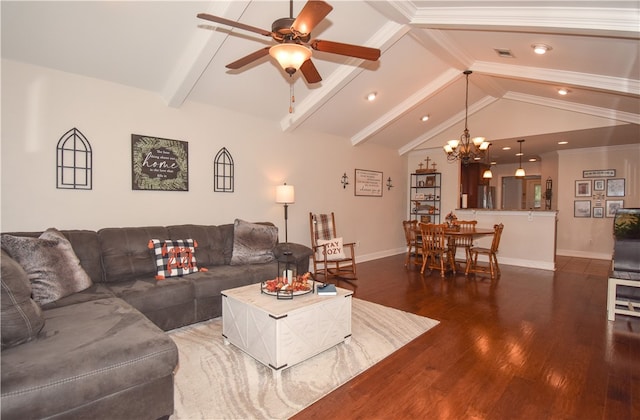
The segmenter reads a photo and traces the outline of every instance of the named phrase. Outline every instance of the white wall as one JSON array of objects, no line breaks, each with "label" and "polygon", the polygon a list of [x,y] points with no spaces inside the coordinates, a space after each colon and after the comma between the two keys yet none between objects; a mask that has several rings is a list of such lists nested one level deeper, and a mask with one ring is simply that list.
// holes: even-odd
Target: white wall
[{"label": "white wall", "polygon": [[[289,241],[309,244],[308,212],[336,212],[339,233],[348,241],[359,241],[358,256],[364,260],[404,251],[404,236],[401,226],[406,210],[407,157],[400,157],[396,151],[373,145],[351,146],[348,139],[300,130],[284,134],[276,123],[191,102],[176,109],[167,107],[160,97],[142,90],[11,61],[2,60],[1,231],[32,231],[55,227],[62,229],[98,229],[103,227],[161,225],[186,223],[207,224],[232,223],[236,217],[251,221],[272,221],[279,227],[284,241],[284,217],[282,205],[275,203],[275,186],[284,182],[295,186],[296,202],[289,207]],[[133,191],[131,185],[131,133],[187,141],[189,145],[189,192]],[[56,188],[56,144],[63,134],[75,126],[87,137],[93,149],[93,190],[64,190]],[[354,168],[382,171],[385,180],[391,176],[395,187],[388,191],[385,186],[382,198],[354,197]],[[229,150],[235,162],[235,193],[213,192],[213,158],[223,146]],[[339,180],[345,171],[352,183],[344,190]]]}]

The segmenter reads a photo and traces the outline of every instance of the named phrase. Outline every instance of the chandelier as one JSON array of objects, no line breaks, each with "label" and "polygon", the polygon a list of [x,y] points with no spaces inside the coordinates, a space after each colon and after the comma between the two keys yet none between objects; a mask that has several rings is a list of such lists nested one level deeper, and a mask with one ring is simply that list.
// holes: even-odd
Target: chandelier
[{"label": "chandelier", "polygon": [[465,111],[465,127],[460,139],[449,140],[444,147],[444,151],[446,152],[448,161],[453,162],[457,160],[461,161],[463,165],[468,165],[470,161],[483,159],[485,150],[488,150],[490,144],[486,141],[484,137],[476,137],[471,139],[467,125],[468,115],[468,78],[472,71],[470,70],[466,70],[462,73],[466,75],[466,88]]}]

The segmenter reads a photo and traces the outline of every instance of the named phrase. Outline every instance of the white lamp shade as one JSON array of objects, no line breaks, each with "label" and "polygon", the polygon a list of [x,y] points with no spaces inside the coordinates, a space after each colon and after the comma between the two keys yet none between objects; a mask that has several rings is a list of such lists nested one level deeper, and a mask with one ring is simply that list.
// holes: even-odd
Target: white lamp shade
[{"label": "white lamp shade", "polygon": [[492,173],[490,169],[486,169],[483,173],[483,179],[492,179]]},{"label": "white lamp shade", "polygon": [[295,199],[295,194],[293,185],[289,185],[283,184],[285,185],[280,185],[276,187],[276,202],[285,204],[294,203]]},{"label": "white lamp shade", "polygon": [[453,151],[452,147],[448,144],[447,144],[443,146],[446,153],[453,153]]},{"label": "white lamp shade", "polygon": [[455,150],[458,146],[459,144],[459,140],[455,139],[453,140],[449,140],[448,142],[448,146]]},{"label": "white lamp shade", "polygon": [[527,174],[525,174],[525,170],[522,168],[518,168],[515,173],[515,176],[518,177],[523,177]]},{"label": "white lamp shade", "polygon": [[272,46],[269,50],[269,54],[279,62],[280,66],[286,71],[289,67],[298,70],[305,61],[311,57],[311,50],[301,45],[293,43],[285,43]]},{"label": "white lamp shade", "polygon": [[473,144],[477,147],[478,147],[485,142],[485,137],[476,137],[472,139]]}]

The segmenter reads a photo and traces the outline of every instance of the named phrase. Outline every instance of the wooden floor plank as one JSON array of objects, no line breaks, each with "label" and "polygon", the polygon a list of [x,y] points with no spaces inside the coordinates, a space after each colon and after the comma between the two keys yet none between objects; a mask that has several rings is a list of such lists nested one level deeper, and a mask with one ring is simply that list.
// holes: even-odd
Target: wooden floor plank
[{"label": "wooden floor plank", "polygon": [[391,418],[468,419],[577,419],[640,418],[640,318],[619,316],[613,323],[606,320],[606,282],[610,262],[582,258],[558,257],[556,272],[501,265],[502,276],[498,281],[459,274],[441,279],[438,273],[422,276],[415,267],[404,268],[404,254],[358,264],[358,280],[351,283],[338,281],[338,286],[353,289],[355,297],[440,320],[440,324],[297,415],[293,419],[387,419]]}]

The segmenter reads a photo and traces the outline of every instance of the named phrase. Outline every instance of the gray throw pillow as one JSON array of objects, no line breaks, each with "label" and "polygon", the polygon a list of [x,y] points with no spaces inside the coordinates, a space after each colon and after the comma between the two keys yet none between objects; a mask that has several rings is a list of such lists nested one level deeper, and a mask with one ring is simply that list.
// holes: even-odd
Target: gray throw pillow
[{"label": "gray throw pillow", "polygon": [[32,297],[38,304],[43,305],[80,291],[84,290],[92,285],[92,281],[82,267],[69,241],[56,229],[50,228],[37,238],[2,235],[2,248],[21,265],[26,272],[32,288]]},{"label": "gray throw pillow", "polygon": [[273,252],[278,236],[278,231],[275,226],[262,224],[250,223],[236,218],[234,225],[234,234],[233,251],[230,265],[252,264],[269,262],[275,259]]},{"label": "gray throw pillow", "polygon": [[1,299],[0,303],[1,307],[0,315],[1,323],[1,348],[3,349],[27,342],[36,337],[44,325],[44,320],[40,306],[31,299],[31,287],[26,273],[22,267],[6,253],[2,251],[0,262]]}]

